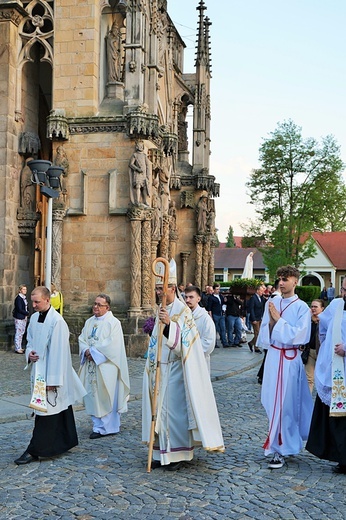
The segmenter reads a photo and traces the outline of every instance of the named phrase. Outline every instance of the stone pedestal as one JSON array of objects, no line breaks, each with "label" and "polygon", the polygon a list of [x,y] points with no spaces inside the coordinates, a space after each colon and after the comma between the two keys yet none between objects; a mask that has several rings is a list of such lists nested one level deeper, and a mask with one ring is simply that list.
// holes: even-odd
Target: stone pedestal
[{"label": "stone pedestal", "polygon": [[106,86],[106,90],[107,98],[117,99],[123,101],[124,101],[124,84],[121,82],[108,82]]}]

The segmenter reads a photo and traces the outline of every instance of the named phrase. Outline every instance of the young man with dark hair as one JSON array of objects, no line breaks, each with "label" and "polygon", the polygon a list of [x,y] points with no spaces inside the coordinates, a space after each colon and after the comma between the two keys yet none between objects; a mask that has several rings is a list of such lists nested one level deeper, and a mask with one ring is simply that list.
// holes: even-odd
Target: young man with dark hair
[{"label": "young man with dark hair", "polygon": [[216,333],[215,324],[205,308],[202,308],[199,304],[201,300],[201,292],[199,288],[195,286],[188,286],[185,291],[185,295],[186,305],[190,308],[199,333],[202,346],[209,371],[210,373],[210,353],[214,350],[216,338]]},{"label": "young man with dark hair", "polygon": [[307,304],[298,298],[294,291],[300,276],[299,270],[289,265],[278,269],[279,287],[282,296],[277,296],[270,298],[266,307],[258,339],[258,343],[268,350],[265,363],[261,399],[269,420],[269,432],[264,446],[266,456],[271,455],[271,460],[267,467],[274,469],[282,467],[285,463],[284,456],[298,454],[303,446],[303,442],[308,437],[313,405],[311,395],[299,349],[300,345],[305,344],[309,341],[311,324],[310,310]]}]

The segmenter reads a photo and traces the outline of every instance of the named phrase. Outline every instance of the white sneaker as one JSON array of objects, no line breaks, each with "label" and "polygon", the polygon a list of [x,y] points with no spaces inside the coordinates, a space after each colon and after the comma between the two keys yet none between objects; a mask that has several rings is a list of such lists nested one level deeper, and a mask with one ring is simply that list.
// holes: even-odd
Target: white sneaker
[{"label": "white sneaker", "polygon": [[285,458],[278,453],[275,453],[268,465],[268,468],[274,469],[278,469],[282,467],[285,463]]}]

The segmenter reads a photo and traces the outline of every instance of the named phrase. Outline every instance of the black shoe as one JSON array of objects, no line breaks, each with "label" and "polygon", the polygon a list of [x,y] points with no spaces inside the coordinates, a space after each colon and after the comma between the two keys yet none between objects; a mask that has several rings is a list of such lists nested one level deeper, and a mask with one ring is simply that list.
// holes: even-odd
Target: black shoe
[{"label": "black shoe", "polygon": [[255,347],[255,353],[262,353],[262,352],[259,348]]},{"label": "black shoe", "polygon": [[165,466],[165,469],[168,471],[176,471],[180,469],[183,465],[183,461],[179,461],[181,462],[170,463],[169,465]]},{"label": "black shoe", "polygon": [[217,344],[216,343],[215,348],[219,348],[221,347]]},{"label": "black shoe", "polygon": [[249,342],[248,344],[249,348],[252,353],[253,351],[253,347]]},{"label": "black shoe", "polygon": [[98,432],[92,432],[89,437],[91,439],[98,439],[98,438],[102,437],[102,434]]},{"label": "black shoe", "polygon": [[162,466],[160,462],[161,461],[156,460],[152,460],[151,465],[151,469],[155,469],[163,467]]},{"label": "black shoe", "polygon": [[234,345],[228,344],[223,344],[223,348],[225,348],[232,347]]},{"label": "black shoe", "polygon": [[343,465],[339,464],[335,467],[333,467],[333,472],[339,474],[346,474],[346,465]]},{"label": "black shoe", "polygon": [[29,453],[26,450],[19,458],[14,461],[14,463],[18,465],[22,465],[27,464],[34,461],[38,461],[38,457],[33,456]]}]

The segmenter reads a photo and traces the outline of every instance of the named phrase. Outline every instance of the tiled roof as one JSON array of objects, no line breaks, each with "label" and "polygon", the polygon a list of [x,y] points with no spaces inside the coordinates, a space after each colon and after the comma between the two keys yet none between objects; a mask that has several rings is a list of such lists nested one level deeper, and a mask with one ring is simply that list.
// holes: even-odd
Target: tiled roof
[{"label": "tiled roof", "polygon": [[340,270],[346,270],[346,255],[345,251],[346,239],[346,231],[341,231],[339,232],[313,232],[312,236],[330,260],[335,267]]},{"label": "tiled roof", "polygon": [[243,269],[245,264],[246,258],[250,252],[254,252],[253,259],[253,264],[254,270],[264,270],[265,268],[262,255],[256,248],[237,248],[239,247],[232,248],[220,247],[215,249],[214,261],[215,263],[215,269],[229,268],[230,269]]},{"label": "tiled roof", "polygon": [[[237,248],[241,248],[242,246],[242,241],[243,237],[241,236],[233,236],[234,241],[236,249]],[[226,242],[220,242],[219,244],[219,248],[226,248]]]}]

